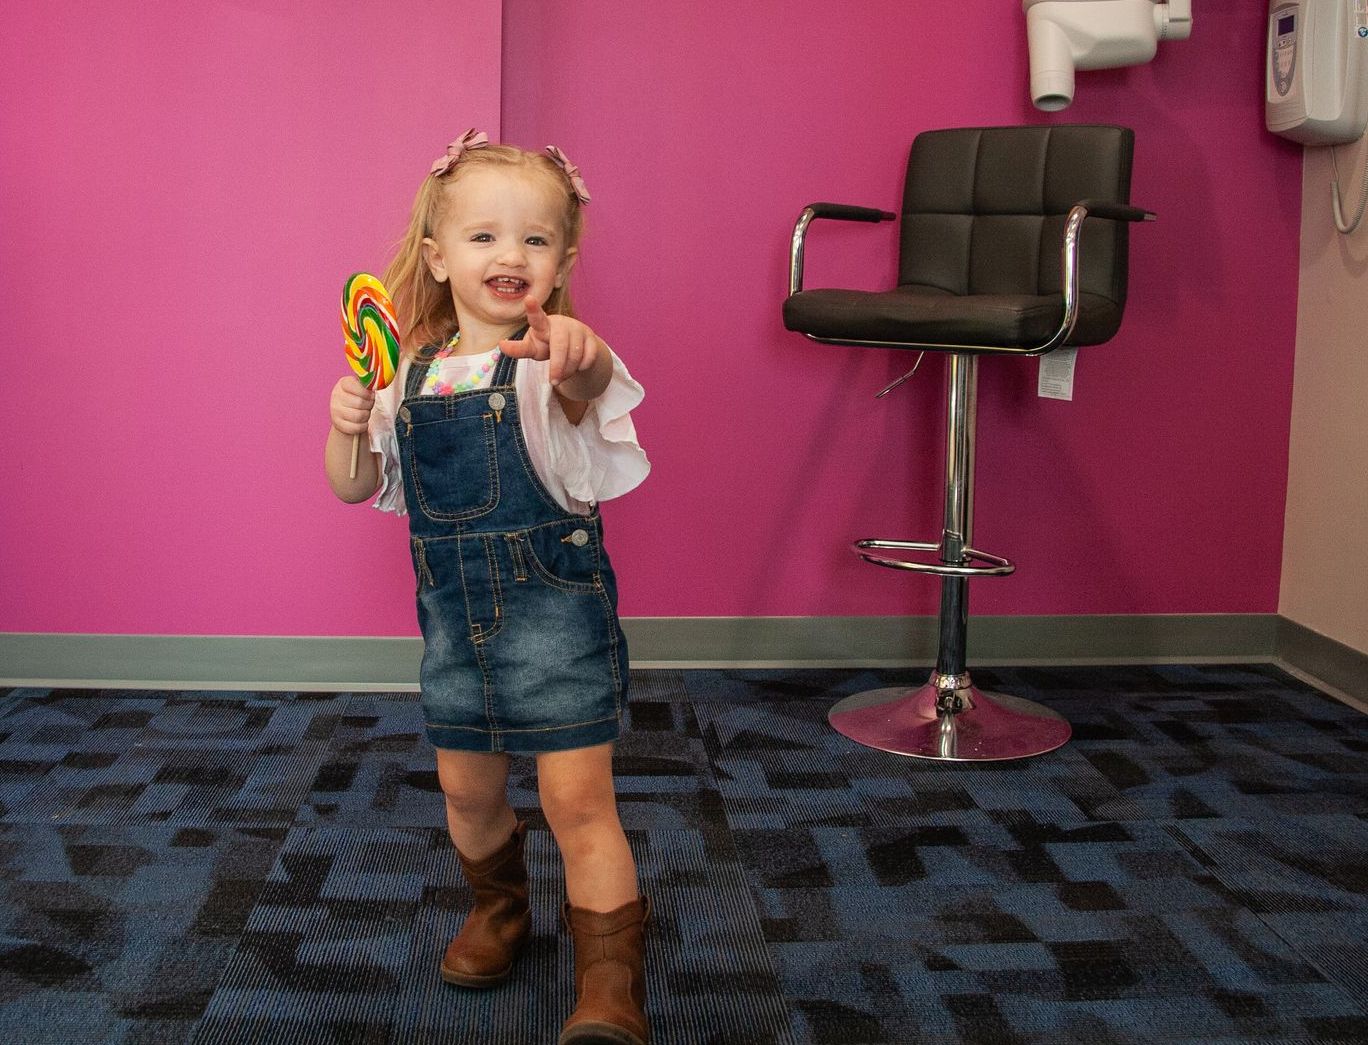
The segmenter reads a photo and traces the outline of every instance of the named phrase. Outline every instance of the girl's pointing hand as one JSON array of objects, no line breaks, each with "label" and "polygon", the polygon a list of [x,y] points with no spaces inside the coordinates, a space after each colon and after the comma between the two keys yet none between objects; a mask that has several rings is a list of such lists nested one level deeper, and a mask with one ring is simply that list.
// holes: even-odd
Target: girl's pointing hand
[{"label": "girl's pointing hand", "polygon": [[554,387],[563,380],[592,367],[600,355],[602,343],[588,326],[578,320],[563,315],[548,315],[534,296],[527,296],[524,301],[527,317],[528,328],[523,340],[500,342],[499,348],[507,357],[549,360],[549,380]]}]

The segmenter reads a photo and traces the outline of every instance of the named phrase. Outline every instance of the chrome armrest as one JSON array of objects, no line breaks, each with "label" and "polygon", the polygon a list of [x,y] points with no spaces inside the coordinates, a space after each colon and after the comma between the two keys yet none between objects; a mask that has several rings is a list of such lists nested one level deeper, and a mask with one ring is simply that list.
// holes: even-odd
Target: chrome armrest
[{"label": "chrome armrest", "polygon": [[1083,200],[1073,206],[1067,214],[1061,246],[1061,290],[1064,300],[1064,314],[1059,328],[1046,342],[1038,346],[1010,350],[1026,355],[1041,355],[1060,347],[1071,334],[1077,321],[1080,303],[1079,294],[1079,245],[1082,222],[1089,216],[1126,221],[1155,221],[1155,213],[1127,205],[1100,201]]},{"label": "chrome armrest", "polygon": [[1115,220],[1132,221],[1153,221],[1157,219],[1154,212],[1127,205],[1101,201],[1083,200],[1076,205],[1084,208],[1091,216]]},{"label": "chrome armrest", "polygon": [[896,214],[872,208],[820,202],[811,204],[804,209],[795,225],[791,242],[789,292],[791,296],[802,291],[803,267],[806,234],[808,227],[814,219],[822,218],[876,223],[896,219]]}]

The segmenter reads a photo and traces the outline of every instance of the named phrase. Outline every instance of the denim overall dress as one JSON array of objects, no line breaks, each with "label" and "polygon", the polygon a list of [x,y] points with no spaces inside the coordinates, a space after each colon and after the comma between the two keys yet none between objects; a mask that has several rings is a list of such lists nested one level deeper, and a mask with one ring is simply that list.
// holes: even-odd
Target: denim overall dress
[{"label": "denim overall dress", "polygon": [[514,380],[518,360],[501,357],[489,387],[443,396],[419,396],[428,366],[417,362],[410,368],[396,422],[417,587],[418,615],[425,645],[421,668],[421,694],[427,736],[436,747],[476,751],[538,752],[579,748],[616,739],[627,689],[627,646],[618,621],[616,581],[603,546],[600,514],[578,515],[561,508],[535,473],[523,437]]}]

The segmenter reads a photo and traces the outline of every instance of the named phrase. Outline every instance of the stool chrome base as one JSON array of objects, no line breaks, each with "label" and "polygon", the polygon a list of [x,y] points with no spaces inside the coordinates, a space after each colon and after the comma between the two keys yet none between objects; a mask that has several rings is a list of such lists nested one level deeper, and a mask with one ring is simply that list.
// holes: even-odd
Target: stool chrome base
[{"label": "stool chrome base", "polygon": [[982,691],[973,686],[968,673],[947,676],[934,671],[926,685],[913,689],[899,687],[869,690],[844,699],[829,709],[828,721],[836,731],[863,745],[896,754],[947,761],[991,761],[1017,759],[1051,751],[1065,744],[1072,733],[1069,723],[1056,712],[1035,702],[1006,694]]}]

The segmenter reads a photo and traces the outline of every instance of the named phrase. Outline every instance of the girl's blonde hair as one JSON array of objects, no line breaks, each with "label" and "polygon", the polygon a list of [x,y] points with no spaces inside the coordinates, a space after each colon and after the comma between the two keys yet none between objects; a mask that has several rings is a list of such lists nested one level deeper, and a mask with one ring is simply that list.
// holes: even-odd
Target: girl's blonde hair
[{"label": "girl's blonde hair", "polygon": [[[412,206],[409,225],[383,278],[395,306],[404,352],[413,358],[423,358],[425,348],[433,352],[459,328],[449,289],[434,279],[423,257],[423,239],[433,236],[464,171],[480,167],[527,172],[545,179],[564,201],[564,249],[578,248],[583,226],[583,207],[566,173],[548,156],[507,145],[491,145],[467,150],[444,174],[425,176]],[[547,313],[573,316],[568,275],[562,286],[555,289],[543,307]]]}]

